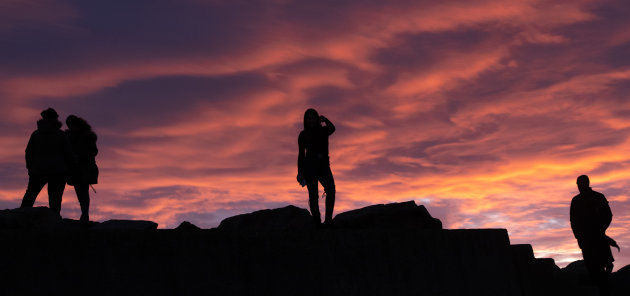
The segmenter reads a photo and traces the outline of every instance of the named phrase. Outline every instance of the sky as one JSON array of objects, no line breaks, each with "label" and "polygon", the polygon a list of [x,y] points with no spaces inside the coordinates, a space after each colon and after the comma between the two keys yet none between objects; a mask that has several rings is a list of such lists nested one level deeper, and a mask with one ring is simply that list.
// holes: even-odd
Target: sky
[{"label": "sky", "polygon": [[[413,200],[442,221],[445,228],[507,228],[512,243],[531,243],[537,257],[552,257],[560,267],[582,257],[569,225],[569,204],[576,191],[575,178],[588,173],[594,190],[605,193],[615,217],[607,233],[621,244],[621,254],[614,250],[617,269],[630,263],[630,137],[630,6],[622,0],[409,1],[353,0],[342,1],[252,0],[106,1],[0,0],[0,209],[18,208],[28,182],[23,152],[43,108],[54,107],[63,119],[71,113],[87,119],[98,135],[100,179],[91,195],[91,220],[139,219],[156,221],[160,228],[175,228],[184,220],[205,228],[216,227],[224,217],[292,204],[307,209],[307,191],[296,182],[297,142],[305,109],[314,108],[333,122],[338,130],[330,137],[330,157],[337,190],[336,213],[374,204]],[[81,212],[72,187],[66,187],[61,216],[78,220]],[[41,192],[35,206],[47,206],[46,191]]]}]

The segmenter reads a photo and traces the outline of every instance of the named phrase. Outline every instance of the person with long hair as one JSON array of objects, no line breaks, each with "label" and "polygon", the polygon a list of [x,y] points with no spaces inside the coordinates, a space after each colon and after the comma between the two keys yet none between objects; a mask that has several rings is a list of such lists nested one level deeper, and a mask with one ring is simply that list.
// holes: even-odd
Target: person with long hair
[{"label": "person with long hair", "polygon": [[325,219],[324,224],[329,225],[332,221],[336,190],[334,180],[330,166],[329,156],[328,137],[335,132],[335,126],[325,116],[320,116],[316,110],[311,108],[305,111],[304,116],[304,130],[301,131],[298,137],[299,154],[298,155],[298,171],[297,180],[302,186],[306,185],[309,193],[309,205],[314,221],[317,225],[321,224],[321,220],[318,201],[318,182],[322,184],[326,195],[325,208]]},{"label": "person with long hair", "polygon": [[75,165],[68,179],[68,184],[74,186],[75,191],[80,205],[81,211],[80,221],[89,222],[89,208],[90,204],[89,187],[92,184],[97,184],[99,171],[95,160],[98,150],[96,145],[97,137],[88,123],[83,118],[73,115],[69,115],[66,120],[67,127],[66,134],[69,141]]},{"label": "person with long hair", "polygon": [[48,189],[49,205],[50,209],[59,214],[61,210],[62,197],[65,187],[67,174],[71,165],[71,157],[69,144],[64,134],[61,130],[62,123],[58,119],[59,116],[54,109],[49,108],[41,112],[41,118],[37,123],[37,129],[31,135],[25,151],[26,166],[28,171],[29,179],[26,191],[21,202],[21,208],[33,207],[35,201],[38,195],[45,185],[48,184]]}]

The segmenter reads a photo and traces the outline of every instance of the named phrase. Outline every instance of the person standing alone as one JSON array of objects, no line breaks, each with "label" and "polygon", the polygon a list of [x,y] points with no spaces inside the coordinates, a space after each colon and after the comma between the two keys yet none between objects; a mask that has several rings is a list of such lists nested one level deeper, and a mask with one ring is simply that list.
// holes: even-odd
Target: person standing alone
[{"label": "person standing alone", "polygon": [[612,221],[612,213],[607,200],[604,195],[593,190],[590,186],[590,181],[587,175],[582,175],[577,178],[577,186],[580,193],[573,197],[570,208],[570,222],[573,233],[583,254],[584,262],[592,278],[599,287],[603,295],[607,295],[607,281],[612,271],[614,258],[613,258],[610,247],[612,245],[618,247],[616,243],[604,233]]},{"label": "person standing alone", "polygon": [[336,190],[334,180],[330,166],[328,144],[328,138],[335,130],[334,125],[325,117],[319,115],[315,109],[307,109],[304,115],[304,130],[299,133],[298,140],[299,151],[298,158],[298,171],[297,180],[302,186],[306,185],[309,193],[309,205],[314,222],[318,225],[321,224],[321,220],[318,201],[318,182],[322,184],[326,196],[325,219],[324,224],[328,225],[332,223],[332,219]]}]

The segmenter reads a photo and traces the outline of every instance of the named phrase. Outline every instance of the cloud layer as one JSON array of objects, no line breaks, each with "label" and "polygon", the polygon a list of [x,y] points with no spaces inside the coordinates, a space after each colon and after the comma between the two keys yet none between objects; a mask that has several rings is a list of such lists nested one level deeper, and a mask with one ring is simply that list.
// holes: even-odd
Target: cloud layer
[{"label": "cloud layer", "polygon": [[[630,209],[628,134],[630,127],[630,59],[627,54],[630,47],[630,8],[622,1],[482,1],[336,1],[153,1],[0,1],[0,130],[3,144],[0,148],[0,203],[6,207],[18,207],[27,182],[23,151],[41,110],[52,105],[63,117],[73,113],[88,119],[98,134],[100,179],[92,198],[92,218],[99,220],[115,218],[152,219],[164,227],[174,227],[186,219],[203,227],[215,227],[224,217],[260,209],[293,204],[307,208],[307,193],[295,182],[298,135],[304,110],[312,106],[336,123],[337,131],[331,138],[331,162],[339,193],[336,212],[376,203],[414,200],[423,204],[449,228],[506,227],[514,243],[532,243],[537,256],[552,256],[561,266],[582,257],[568,225],[568,208],[578,174],[590,174],[594,188],[607,196],[615,216],[609,232],[623,246],[630,246]],[[72,190],[68,187],[61,215],[77,218],[80,212]],[[630,256],[617,253],[617,267],[630,263]],[[43,193],[37,204],[47,204]]]}]

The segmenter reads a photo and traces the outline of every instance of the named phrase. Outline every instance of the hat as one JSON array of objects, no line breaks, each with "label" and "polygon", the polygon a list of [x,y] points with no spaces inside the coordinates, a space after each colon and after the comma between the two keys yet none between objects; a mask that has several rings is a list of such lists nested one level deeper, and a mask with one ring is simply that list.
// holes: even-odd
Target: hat
[{"label": "hat", "polygon": [[59,116],[57,112],[52,108],[48,108],[40,113],[43,119],[57,119]]}]

